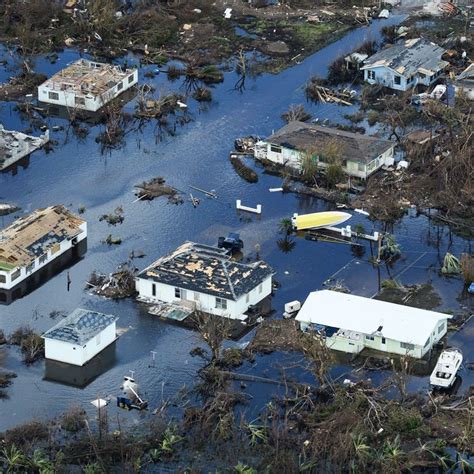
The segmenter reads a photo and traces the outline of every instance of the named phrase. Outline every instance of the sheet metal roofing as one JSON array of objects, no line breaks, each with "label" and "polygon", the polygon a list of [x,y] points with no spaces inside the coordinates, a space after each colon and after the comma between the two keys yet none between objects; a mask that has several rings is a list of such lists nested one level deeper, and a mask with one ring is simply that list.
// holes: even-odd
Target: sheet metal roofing
[{"label": "sheet metal roofing", "polygon": [[29,266],[35,259],[48,252],[49,249],[57,245],[64,240],[73,238],[83,231],[79,228],[85,221],[77,217],[63,206],[57,205],[35,211],[29,215],[16,220],[9,226],[0,232],[0,263],[10,268]]},{"label": "sheet metal roofing", "polygon": [[424,346],[428,338],[439,322],[451,318],[448,315],[436,312],[396,304],[328,290],[323,290],[310,293],[298,314],[295,320],[353,331],[368,335],[379,335],[396,341]]},{"label": "sheet metal roofing", "polygon": [[58,90],[62,91],[69,90],[73,91],[81,95],[86,95],[91,94],[95,96],[107,91],[122,81],[134,71],[130,69],[124,71],[118,66],[105,63],[100,63],[83,59],[79,59],[66,67],[54,75],[42,84],[41,87],[45,87],[51,90]]},{"label": "sheet metal roofing", "polygon": [[52,328],[43,334],[43,338],[57,340],[77,345],[84,345],[102,331],[116,321],[118,317],[97,312],[78,308]]},{"label": "sheet metal roofing", "polygon": [[406,77],[408,77],[418,72],[431,75],[449,64],[440,57],[446,52],[443,48],[423,38],[418,38],[414,39],[410,39],[381,50],[364,61],[364,66],[360,69],[365,69],[377,67],[387,67]]},{"label": "sheet metal roofing", "polygon": [[244,264],[233,261],[226,253],[224,249],[190,242],[186,242],[172,253],[157,260],[138,275],[139,278],[147,278],[163,284],[212,295],[231,300],[236,300],[241,296],[248,293],[274,273],[270,266],[263,262],[257,262],[250,264]]},{"label": "sheet metal roofing", "polygon": [[314,125],[296,121],[289,123],[272,135],[263,141],[281,146],[283,147],[300,151],[307,149],[315,152],[319,152],[323,153],[326,146],[330,143],[335,141],[341,145],[341,153],[343,159],[367,163],[378,157],[393,146],[392,142],[374,136],[370,136],[344,131],[334,128]]}]

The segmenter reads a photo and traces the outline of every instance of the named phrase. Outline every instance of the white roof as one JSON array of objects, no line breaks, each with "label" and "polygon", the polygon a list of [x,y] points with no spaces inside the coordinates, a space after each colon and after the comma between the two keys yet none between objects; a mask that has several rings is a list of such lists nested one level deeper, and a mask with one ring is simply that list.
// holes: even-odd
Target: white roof
[{"label": "white roof", "polygon": [[[436,327],[439,322],[451,318],[448,315],[432,311],[425,310],[328,290],[311,292],[295,319],[298,321],[323,325],[359,332],[365,334],[375,334],[401,342],[424,346],[430,334]],[[381,331],[377,332],[380,327]]]}]

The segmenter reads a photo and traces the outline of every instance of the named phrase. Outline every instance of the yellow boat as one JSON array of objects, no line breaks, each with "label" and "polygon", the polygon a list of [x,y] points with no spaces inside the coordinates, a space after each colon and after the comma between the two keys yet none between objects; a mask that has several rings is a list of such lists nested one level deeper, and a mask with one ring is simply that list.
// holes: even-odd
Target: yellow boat
[{"label": "yellow boat", "polygon": [[295,230],[303,230],[334,226],[342,223],[346,221],[352,216],[348,213],[339,211],[327,211],[301,215],[297,215],[292,218],[292,223]]}]

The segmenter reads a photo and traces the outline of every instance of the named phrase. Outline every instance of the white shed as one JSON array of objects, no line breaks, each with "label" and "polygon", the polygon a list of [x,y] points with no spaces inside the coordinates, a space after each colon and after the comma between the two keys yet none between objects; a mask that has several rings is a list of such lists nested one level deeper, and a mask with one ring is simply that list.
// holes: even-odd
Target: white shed
[{"label": "white shed", "polygon": [[43,335],[45,342],[45,355],[46,359],[50,359],[78,366],[82,366],[116,340],[116,316],[83,309],[76,309],[71,314],[45,333]]},{"label": "white shed", "polygon": [[296,318],[303,330],[314,329],[320,331],[326,338],[326,345],[332,349],[350,353],[358,353],[365,347],[393,354],[408,355],[415,358],[421,358],[447,333],[447,320],[451,317],[445,314],[328,290],[311,292]]}]

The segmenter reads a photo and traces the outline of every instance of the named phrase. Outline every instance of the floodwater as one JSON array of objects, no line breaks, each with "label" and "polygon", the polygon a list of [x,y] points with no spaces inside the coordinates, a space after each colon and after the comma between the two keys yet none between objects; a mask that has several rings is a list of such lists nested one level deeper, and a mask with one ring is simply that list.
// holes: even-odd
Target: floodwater
[{"label": "floodwater", "polygon": [[[91,399],[117,395],[122,377],[133,371],[153,409],[163,399],[175,396],[183,386],[191,387],[202,361],[189,355],[189,351],[199,343],[195,333],[147,314],[134,300],[111,301],[86,293],[84,283],[93,270],[109,272],[126,259],[132,250],[142,250],[147,256],[134,262],[141,268],[188,240],[212,244],[230,231],[240,232],[248,256],[259,243],[261,257],[274,267],[280,286],[273,300],[276,319],[281,317],[284,303],[296,299],[303,302],[308,292],[319,288],[331,277],[342,280],[356,294],[372,296],[389,273],[404,283],[431,282],[443,299],[442,310],[456,310],[470,301],[460,298],[463,288],[462,280],[441,278],[438,273],[446,249],[457,255],[470,249],[470,243],[430,224],[426,217],[406,218],[393,229],[404,254],[390,269],[381,268],[380,273],[369,264],[370,248],[365,244],[362,252],[354,253],[350,246],[306,241],[297,237],[293,251],[285,254],[277,246],[279,220],[295,213],[314,212],[332,207],[319,199],[269,192],[267,188],[280,186],[282,179],[260,173],[259,184],[247,184],[234,171],[228,159],[235,137],[253,134],[264,136],[283,125],[280,116],[290,104],[304,102],[303,85],[312,74],[325,74],[328,64],[367,40],[378,40],[380,27],[400,22],[404,17],[393,16],[354,31],[295,66],[277,75],[266,74],[247,81],[243,93],[232,90],[237,78],[233,72],[226,73],[225,82],[213,89],[213,102],[204,108],[190,98],[187,113],[193,122],[176,129],[175,135],[161,135],[153,122],[127,133],[124,148],[103,154],[95,140],[101,126],[91,127],[87,138],[78,141],[67,127],[67,122],[58,118],[47,119],[48,126],[63,125],[67,130],[52,132],[54,152],[34,152],[26,169],[0,175],[0,199],[20,205],[23,213],[54,204],[64,204],[74,211],[85,205],[89,230],[88,251],[84,258],[70,269],[71,287],[67,292],[66,270],[32,293],[8,306],[0,306],[0,327],[8,334],[26,323],[40,333],[58,322],[49,316],[52,311],[70,312],[78,306],[119,315],[118,326],[126,331],[117,341],[114,366],[82,389],[44,380],[45,364],[40,362],[27,367],[22,364],[16,348],[0,348],[2,366],[19,374],[8,391],[9,399],[0,400],[0,431],[35,417],[56,416],[75,403],[92,410]],[[158,175],[164,176],[169,184],[188,194],[190,185],[215,191],[219,199],[203,199],[196,209],[188,202],[177,206],[160,199],[150,202],[135,202],[134,185]],[[278,374],[279,367],[295,365],[295,354],[275,354],[259,358],[253,366],[241,369],[263,375]],[[306,106],[318,119],[343,120],[343,114],[355,112],[356,108],[328,104],[308,105]],[[50,75],[78,57],[77,51],[65,50],[54,65],[43,57],[36,61],[37,71]],[[0,118],[7,129],[25,130],[28,126],[15,111],[13,103],[1,103]],[[147,80],[143,74],[157,67],[140,68],[140,82],[152,82],[158,91],[185,90],[182,81],[169,82],[163,74]],[[271,398],[275,386],[251,383],[247,388],[256,409]],[[125,222],[115,228],[99,221],[99,217],[114,210],[119,205],[125,210]],[[472,324],[464,333],[452,337],[465,348],[465,360],[472,360]],[[262,217],[240,214],[235,209],[236,198],[251,206],[263,204]],[[368,231],[381,227],[356,213],[350,223],[362,223]],[[122,245],[109,247],[101,241],[109,234],[122,239]],[[147,414],[121,412],[124,418],[136,424]],[[12,73],[13,58],[0,73],[0,80],[6,80]],[[427,378],[414,378],[413,388],[427,390]],[[473,377],[466,371],[461,391],[473,383]],[[337,365],[333,373],[342,374],[349,368]],[[0,225],[6,225],[12,220],[11,216],[0,218]],[[137,60],[131,56],[126,58],[129,64],[137,64]],[[154,362],[150,351],[157,352]],[[131,102],[125,109],[134,109]]]}]

